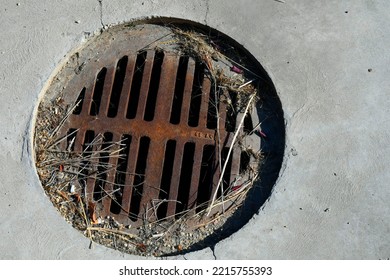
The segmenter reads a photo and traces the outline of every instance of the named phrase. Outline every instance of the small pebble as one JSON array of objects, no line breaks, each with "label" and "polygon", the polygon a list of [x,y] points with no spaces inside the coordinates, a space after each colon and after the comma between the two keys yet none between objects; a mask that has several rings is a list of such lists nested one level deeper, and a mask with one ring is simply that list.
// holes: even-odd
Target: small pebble
[{"label": "small pebble", "polygon": [[297,151],[293,148],[292,147],[291,152],[292,156],[297,156],[298,155]]},{"label": "small pebble", "polygon": [[20,3],[16,3],[17,6],[20,6]]},{"label": "small pebble", "polygon": [[78,20],[76,20],[75,23],[78,24],[81,22]]}]

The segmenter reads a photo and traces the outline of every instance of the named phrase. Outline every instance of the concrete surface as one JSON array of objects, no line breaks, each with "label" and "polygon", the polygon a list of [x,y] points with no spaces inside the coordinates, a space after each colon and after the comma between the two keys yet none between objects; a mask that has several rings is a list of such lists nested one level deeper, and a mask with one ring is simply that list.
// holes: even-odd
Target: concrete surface
[{"label": "concrete surface", "polygon": [[0,16],[2,28],[0,35],[0,201],[0,259],[134,259],[139,257],[127,255],[99,246],[88,249],[89,241],[64,221],[45,196],[38,180],[31,157],[31,125],[38,97],[65,55],[84,41],[87,33],[96,31],[104,25],[150,16],[166,16],[190,19],[216,28],[243,44],[261,63],[274,81],[284,109],[286,125],[286,152],[281,173],[270,199],[259,213],[240,231],[216,245],[213,253],[210,249],[188,254],[186,259],[339,259],[385,259],[390,257],[390,164],[390,91],[390,2],[386,0],[286,0],[282,3],[274,0],[259,0],[233,1],[211,0],[172,1],[140,0],[32,1],[0,1]]}]

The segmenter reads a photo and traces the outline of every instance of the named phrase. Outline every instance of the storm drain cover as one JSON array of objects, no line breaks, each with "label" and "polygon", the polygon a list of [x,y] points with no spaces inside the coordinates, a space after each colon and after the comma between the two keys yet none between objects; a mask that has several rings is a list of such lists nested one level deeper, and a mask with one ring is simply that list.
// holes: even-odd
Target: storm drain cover
[{"label": "storm drain cover", "polygon": [[261,126],[260,113],[263,86],[267,81],[241,50],[221,35],[206,34],[194,27],[188,27],[147,23],[136,23],[113,27],[90,39],[82,49],[72,54],[51,82],[40,103],[36,120],[34,144],[38,174],[46,192],[65,219],[93,241],[124,252],[159,256],[185,251],[223,227],[246,200],[250,191],[261,176],[262,140],[268,138]]}]

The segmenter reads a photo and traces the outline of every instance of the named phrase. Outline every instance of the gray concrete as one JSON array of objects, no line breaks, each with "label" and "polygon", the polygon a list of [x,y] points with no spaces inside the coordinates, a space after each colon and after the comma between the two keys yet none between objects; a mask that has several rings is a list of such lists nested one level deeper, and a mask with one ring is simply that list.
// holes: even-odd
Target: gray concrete
[{"label": "gray concrete", "polygon": [[87,33],[93,33],[104,25],[150,16],[169,16],[190,19],[219,29],[243,44],[261,63],[274,81],[284,109],[286,124],[286,152],[282,170],[271,197],[260,212],[240,231],[216,245],[214,253],[209,249],[186,255],[187,259],[248,259],[382,259],[390,257],[390,164],[390,78],[390,2],[386,0],[286,0],[282,3],[272,0],[223,1],[219,0],[203,1],[103,0],[101,6],[97,0],[72,1],[9,1],[1,0],[0,17],[2,25],[0,36],[0,188],[0,259],[132,259],[140,257],[127,255],[96,245],[92,250],[88,249],[89,241],[61,218],[44,194],[37,177],[31,155],[31,143],[32,121],[39,96],[65,55],[84,41]]}]

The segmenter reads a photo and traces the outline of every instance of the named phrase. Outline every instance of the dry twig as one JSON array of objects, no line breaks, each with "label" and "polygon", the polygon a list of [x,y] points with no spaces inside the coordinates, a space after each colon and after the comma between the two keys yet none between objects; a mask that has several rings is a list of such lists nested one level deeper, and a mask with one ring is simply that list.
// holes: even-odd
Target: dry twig
[{"label": "dry twig", "polygon": [[232,143],[228,151],[228,153],[226,157],[225,163],[222,170],[217,186],[210,204],[207,214],[208,217],[211,211],[219,189],[222,182],[225,171],[234,145],[244,122],[245,117],[249,110],[252,104],[252,102],[256,94],[252,94],[247,105],[239,124],[233,137]]}]

